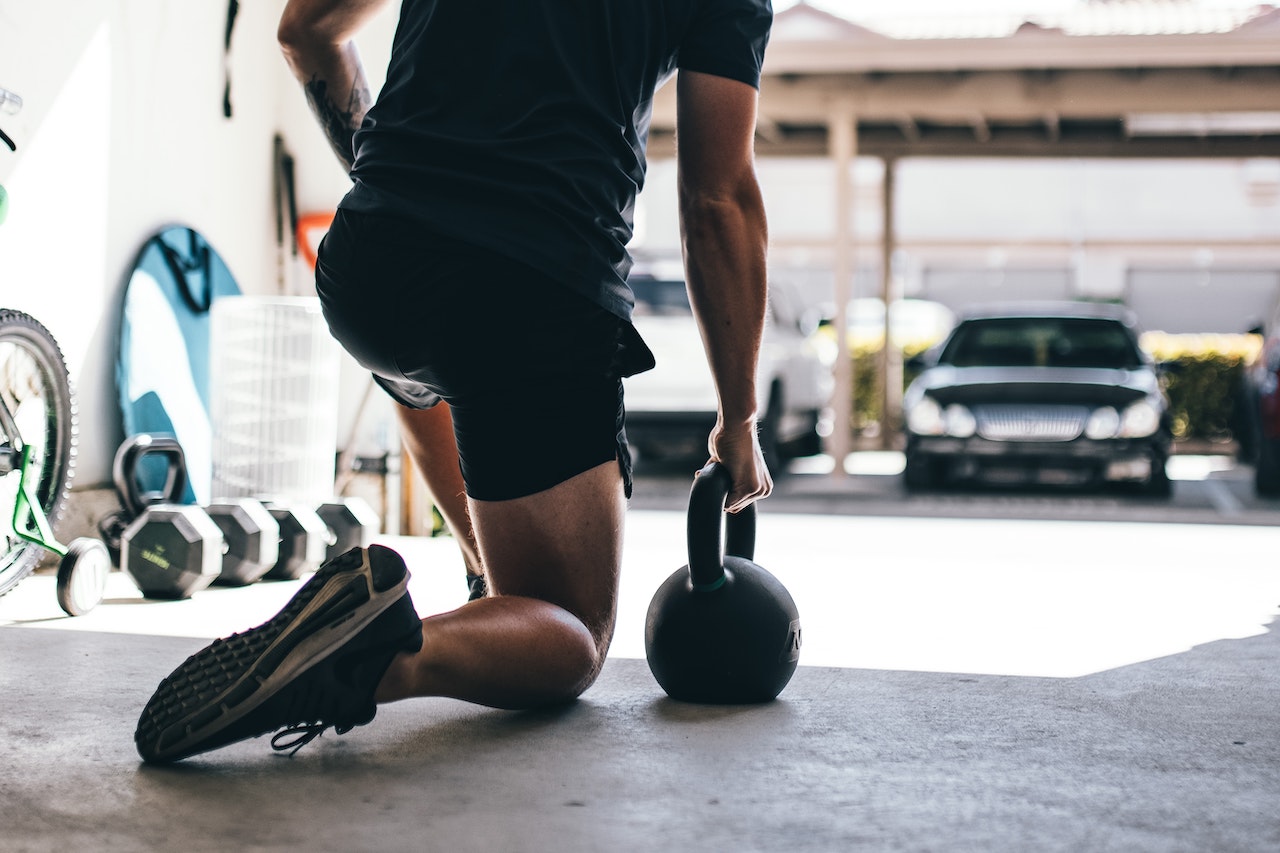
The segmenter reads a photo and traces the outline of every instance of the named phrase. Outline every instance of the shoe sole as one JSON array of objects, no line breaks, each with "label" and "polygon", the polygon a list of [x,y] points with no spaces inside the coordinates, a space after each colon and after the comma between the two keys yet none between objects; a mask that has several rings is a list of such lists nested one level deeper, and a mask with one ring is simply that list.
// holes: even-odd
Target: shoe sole
[{"label": "shoe sole", "polygon": [[168,763],[255,735],[220,741],[217,737],[275,696],[280,690],[332,654],[394,604],[407,590],[409,575],[398,555],[378,545],[365,549],[354,549],[323,566],[311,582],[320,586],[299,612],[287,616],[290,606],[260,627],[212,644],[191,657],[161,683],[142,713],[134,739],[139,753],[148,763]]}]

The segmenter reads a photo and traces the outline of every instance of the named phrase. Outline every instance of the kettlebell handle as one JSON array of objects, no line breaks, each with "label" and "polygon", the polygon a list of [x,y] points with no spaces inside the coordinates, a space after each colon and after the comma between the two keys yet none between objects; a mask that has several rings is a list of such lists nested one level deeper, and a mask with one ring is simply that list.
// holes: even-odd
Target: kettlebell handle
[{"label": "kettlebell handle", "polygon": [[[178,503],[187,486],[187,475],[184,451],[175,437],[142,433],[131,436],[119,449],[113,462],[113,479],[119,496],[126,511],[131,518],[139,517],[150,502],[158,501]],[[170,460],[165,472],[165,483],[161,492],[156,495],[144,495],[138,476],[141,460],[148,455],[164,456]]]},{"label": "kettlebell handle", "polygon": [[[753,503],[737,514],[725,513],[725,503],[732,485],[729,473],[722,465],[712,462],[703,468],[695,479],[690,494],[687,522],[687,537],[690,575],[693,588],[699,591],[711,591],[721,586],[725,580],[723,554],[751,560],[754,554],[756,522],[756,509]],[[723,552],[721,548],[721,521],[723,517],[726,534],[726,542]]]}]

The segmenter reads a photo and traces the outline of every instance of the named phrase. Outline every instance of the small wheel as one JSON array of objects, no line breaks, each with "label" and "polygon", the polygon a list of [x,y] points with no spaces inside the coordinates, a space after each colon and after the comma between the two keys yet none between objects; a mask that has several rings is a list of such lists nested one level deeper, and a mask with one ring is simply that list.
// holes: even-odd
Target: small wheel
[{"label": "small wheel", "polygon": [[1273,497],[1280,496],[1280,443],[1273,439],[1262,437],[1258,442],[1255,462],[1254,479],[1255,492],[1259,497]]},{"label": "small wheel", "polygon": [[938,467],[935,460],[908,453],[905,459],[905,465],[903,473],[903,483],[907,492],[911,493],[933,489],[938,485],[940,480]]},{"label": "small wheel", "polygon": [[60,606],[69,616],[78,616],[89,612],[101,602],[112,563],[107,547],[97,539],[82,537],[73,541],[61,562],[57,576],[57,595]]},{"label": "small wheel", "polygon": [[1165,499],[1172,497],[1173,488],[1164,463],[1160,457],[1152,459],[1152,472],[1146,484],[1145,492],[1153,498]]}]

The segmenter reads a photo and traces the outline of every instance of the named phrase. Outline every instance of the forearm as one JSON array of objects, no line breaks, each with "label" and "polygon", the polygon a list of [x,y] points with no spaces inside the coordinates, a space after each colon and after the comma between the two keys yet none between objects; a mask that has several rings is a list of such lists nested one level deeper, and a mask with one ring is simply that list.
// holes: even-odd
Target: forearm
[{"label": "forearm", "polygon": [[681,194],[681,223],[688,287],[717,390],[720,417],[726,426],[752,423],[757,408],[756,370],[767,307],[766,259],[767,229],[762,199],[754,175],[748,172],[737,181],[734,193],[714,197],[683,188]]},{"label": "forearm", "polygon": [[372,97],[359,53],[352,38],[355,32],[382,4],[380,0],[349,4],[325,2],[321,0],[290,0],[281,19],[277,35],[284,55],[294,75],[303,86],[308,102],[336,156],[349,171],[354,161],[353,137],[372,103]]}]

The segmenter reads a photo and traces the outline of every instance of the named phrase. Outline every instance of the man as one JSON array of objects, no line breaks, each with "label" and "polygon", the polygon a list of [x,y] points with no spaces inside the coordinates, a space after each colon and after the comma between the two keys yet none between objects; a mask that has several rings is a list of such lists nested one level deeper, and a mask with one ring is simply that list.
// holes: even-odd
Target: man
[{"label": "man", "polygon": [[719,414],[708,450],[730,473],[729,512],[770,494],[772,484],[757,443],[755,371],[765,312],[765,220],[752,152],[760,66],[771,20],[770,0],[403,0],[385,86],[373,106],[352,38],[386,0],[289,0],[278,29],[287,59],[353,184],[320,251],[316,284],[333,334],[401,405],[407,444],[437,497],[465,482],[466,502],[450,519],[489,593],[456,610],[419,620],[406,591],[408,574],[397,554],[379,546],[351,552],[324,566],[271,622],[206,647],[164,680],[144,711],[134,739],[144,760],[164,763],[278,729],[272,746],[295,750],[332,725],[340,734],[373,718],[377,704],[414,696],[447,696],[501,708],[527,708],[573,700],[594,682],[604,662],[614,628],[625,503],[631,488],[620,379],[652,366],[652,357],[629,322],[632,299],[626,282],[632,206],[643,180],[651,94],[677,67],[679,195],[688,287],[717,389]]}]

